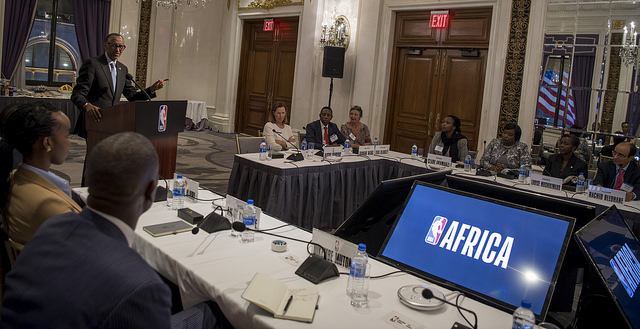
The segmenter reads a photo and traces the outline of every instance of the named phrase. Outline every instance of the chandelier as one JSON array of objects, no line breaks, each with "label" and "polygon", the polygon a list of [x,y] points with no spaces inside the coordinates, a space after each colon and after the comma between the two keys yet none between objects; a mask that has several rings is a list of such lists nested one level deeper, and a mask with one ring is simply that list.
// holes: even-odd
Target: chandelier
[{"label": "chandelier", "polygon": [[[161,7],[169,9],[172,8],[175,10],[180,6],[184,5],[189,6],[193,6],[198,9],[198,6],[202,6],[204,8],[207,3],[213,0],[141,0],[142,2],[150,1],[155,3],[156,7]],[[135,2],[139,4],[140,0],[137,0]]]},{"label": "chandelier", "polygon": [[337,15],[335,10],[322,25],[320,43],[323,48],[326,46],[331,46],[348,48],[350,37],[350,23],[344,15]]},{"label": "chandelier", "polygon": [[621,57],[621,61],[627,66],[631,65],[635,67],[638,62],[638,47],[636,43],[637,39],[637,33],[635,29],[635,23],[631,21],[630,28],[624,26],[623,30],[623,34],[622,47],[619,52],[619,56]]}]

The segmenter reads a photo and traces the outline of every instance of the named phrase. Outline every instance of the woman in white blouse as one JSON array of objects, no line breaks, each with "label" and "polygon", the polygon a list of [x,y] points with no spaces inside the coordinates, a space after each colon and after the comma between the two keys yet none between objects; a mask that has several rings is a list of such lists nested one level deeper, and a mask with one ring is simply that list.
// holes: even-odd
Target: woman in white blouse
[{"label": "woman in white blouse", "polygon": [[276,102],[271,112],[270,122],[267,122],[264,127],[263,134],[267,144],[271,146],[272,150],[276,151],[285,150],[292,146],[287,142],[287,140],[295,145],[295,139],[291,127],[284,123],[286,118],[287,109],[284,102]]}]

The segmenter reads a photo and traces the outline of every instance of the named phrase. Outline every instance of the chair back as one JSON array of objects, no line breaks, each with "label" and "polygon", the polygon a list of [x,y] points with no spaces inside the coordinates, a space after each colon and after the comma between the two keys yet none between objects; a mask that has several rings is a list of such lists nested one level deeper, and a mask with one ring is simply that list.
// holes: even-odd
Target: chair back
[{"label": "chair back", "polygon": [[599,163],[606,162],[613,160],[613,157],[605,156],[601,154],[599,156]]},{"label": "chair back", "polygon": [[531,148],[531,158],[532,164],[538,164],[540,160],[540,156],[542,148],[542,145],[537,144],[533,144]]},{"label": "chair back", "polygon": [[259,153],[260,144],[265,137],[242,137],[237,134],[235,136],[236,140],[237,154],[256,153]]},{"label": "chair back", "polygon": [[5,245],[8,256],[11,266],[14,264],[20,252],[23,250],[24,246],[23,244],[16,242],[10,238],[5,239]]}]

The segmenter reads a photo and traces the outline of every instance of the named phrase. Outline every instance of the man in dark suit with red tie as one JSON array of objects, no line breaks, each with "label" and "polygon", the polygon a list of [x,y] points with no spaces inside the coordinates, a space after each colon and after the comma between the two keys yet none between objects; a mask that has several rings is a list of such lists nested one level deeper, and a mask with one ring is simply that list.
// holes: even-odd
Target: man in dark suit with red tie
[{"label": "man in dark suit with red tie", "polygon": [[311,142],[314,143],[314,148],[318,149],[322,149],[324,145],[343,145],[346,139],[342,134],[336,124],[330,122],[333,116],[332,108],[325,106],[321,110],[319,117],[320,119],[310,123],[306,127],[306,136],[307,142]]},{"label": "man in dark suit with red tie", "polygon": [[636,145],[626,142],[622,142],[617,145],[613,152],[613,161],[603,162],[598,165],[598,172],[592,184],[598,186],[617,189],[626,191],[626,201],[637,200],[640,195],[640,168],[634,160],[637,150]]},{"label": "man in dark suit with red tie", "polygon": [[71,100],[82,112],[78,119],[75,130],[79,136],[86,138],[87,134],[85,127],[85,121],[91,118],[99,122],[102,116],[101,108],[118,105],[123,94],[128,101],[142,100],[156,97],[155,91],[163,88],[164,84],[168,79],[161,79],[145,90],[147,95],[142,91],[137,92],[128,77],[128,68],[118,60],[126,47],[122,35],[115,33],[111,33],[105,39],[104,45],[105,53],[85,61],[80,69],[72,95]]}]

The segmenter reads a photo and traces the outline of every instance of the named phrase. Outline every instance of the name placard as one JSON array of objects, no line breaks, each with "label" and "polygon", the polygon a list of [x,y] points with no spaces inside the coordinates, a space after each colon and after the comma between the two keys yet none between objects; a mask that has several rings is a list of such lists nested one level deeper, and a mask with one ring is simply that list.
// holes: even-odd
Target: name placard
[{"label": "name placard", "polygon": [[[357,253],[357,245],[348,241],[342,239],[321,230],[313,228],[312,235],[312,241],[315,243],[313,247],[314,254],[319,255],[325,255],[325,258],[335,264],[344,268],[349,269],[351,265],[351,260]],[[320,248],[321,248],[325,251],[321,252]]]},{"label": "name placard", "polygon": [[441,166],[446,167],[450,167],[451,165],[451,157],[450,157],[439,155],[429,153],[427,156],[427,164]]},{"label": "name placard", "polygon": [[551,189],[560,191],[562,188],[562,179],[554,177],[541,175],[542,174],[532,173],[530,175],[530,185],[535,186],[539,186],[539,187]]},{"label": "name placard", "polygon": [[326,160],[338,162],[342,160],[342,154],[343,146],[325,146],[324,149],[324,156]]},{"label": "name placard", "polygon": [[360,146],[359,149],[358,154],[361,155],[365,155],[369,156],[370,155],[374,155],[375,150],[375,146],[371,145],[367,145],[369,146]]},{"label": "name placard", "polygon": [[608,188],[597,186],[589,186],[588,191],[588,197],[591,198],[624,205],[625,202],[626,192],[621,190],[616,190]]},{"label": "name placard", "polygon": [[377,155],[388,154],[390,150],[390,145],[378,145],[375,149],[375,155]]},{"label": "name placard", "polygon": [[185,196],[193,202],[197,202],[199,187],[199,182],[197,182],[191,179],[187,178],[186,177]]}]

